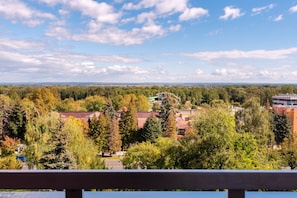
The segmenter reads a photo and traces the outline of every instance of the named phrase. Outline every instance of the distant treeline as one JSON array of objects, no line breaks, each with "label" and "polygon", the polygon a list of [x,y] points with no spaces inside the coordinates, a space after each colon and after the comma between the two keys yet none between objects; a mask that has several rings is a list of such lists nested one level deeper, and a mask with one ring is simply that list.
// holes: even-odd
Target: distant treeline
[{"label": "distant treeline", "polygon": [[270,104],[272,96],[280,94],[291,93],[297,93],[297,86],[291,85],[250,85],[246,84],[244,85],[218,85],[196,86],[166,85],[160,86],[152,85],[154,86],[128,85],[123,85],[119,86],[111,85],[52,85],[48,86],[42,85],[4,85],[0,86],[0,94],[8,95],[11,99],[16,98],[22,99],[39,88],[48,88],[59,95],[61,100],[72,98],[76,101],[85,99],[89,96],[100,96],[113,99],[113,98],[130,94],[139,95],[143,95],[147,97],[154,96],[158,93],[163,92],[169,92],[174,94],[180,98],[180,104],[184,104],[189,100],[193,106],[198,106],[204,103],[209,104],[214,100],[223,100],[223,101],[231,104],[240,105],[246,102],[250,97],[259,97],[261,105],[266,105],[268,101]]}]

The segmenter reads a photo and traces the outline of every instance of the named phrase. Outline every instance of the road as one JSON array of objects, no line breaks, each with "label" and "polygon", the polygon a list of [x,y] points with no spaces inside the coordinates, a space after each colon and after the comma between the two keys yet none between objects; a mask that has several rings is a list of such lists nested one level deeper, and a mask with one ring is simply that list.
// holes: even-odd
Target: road
[{"label": "road", "polygon": [[118,159],[111,159],[105,158],[104,161],[105,159],[105,163],[108,169],[115,170],[122,170],[123,168],[123,166],[120,160]]}]

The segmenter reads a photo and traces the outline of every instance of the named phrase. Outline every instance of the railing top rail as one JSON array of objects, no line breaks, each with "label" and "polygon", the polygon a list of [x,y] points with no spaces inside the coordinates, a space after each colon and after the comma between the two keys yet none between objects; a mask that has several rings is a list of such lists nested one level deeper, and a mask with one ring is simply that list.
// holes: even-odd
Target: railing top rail
[{"label": "railing top rail", "polygon": [[123,170],[119,171],[111,170],[48,170],[20,171],[15,170],[11,171],[0,171],[0,189],[130,189],[153,190],[172,190],[176,189],[189,190],[204,190],[227,189],[236,189],[255,190],[259,189],[272,190],[288,190],[297,189],[297,171],[256,171],[234,170]]}]

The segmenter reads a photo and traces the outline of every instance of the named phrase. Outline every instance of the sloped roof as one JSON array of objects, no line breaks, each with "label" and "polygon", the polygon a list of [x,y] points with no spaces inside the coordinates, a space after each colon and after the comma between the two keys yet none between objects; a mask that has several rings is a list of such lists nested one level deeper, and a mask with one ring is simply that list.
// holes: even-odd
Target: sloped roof
[{"label": "sloped roof", "polygon": [[100,112],[59,112],[59,115],[60,113],[62,119],[65,119],[70,116],[80,119],[88,119],[93,117],[94,115],[99,116],[100,114]]}]

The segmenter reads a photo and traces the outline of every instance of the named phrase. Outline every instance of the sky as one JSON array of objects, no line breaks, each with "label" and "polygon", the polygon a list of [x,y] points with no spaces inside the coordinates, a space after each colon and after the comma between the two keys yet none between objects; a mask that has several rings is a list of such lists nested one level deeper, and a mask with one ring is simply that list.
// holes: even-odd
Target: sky
[{"label": "sky", "polygon": [[87,82],[110,83],[297,83],[297,0],[189,0],[12,0],[0,0],[0,83],[30,82]]}]

